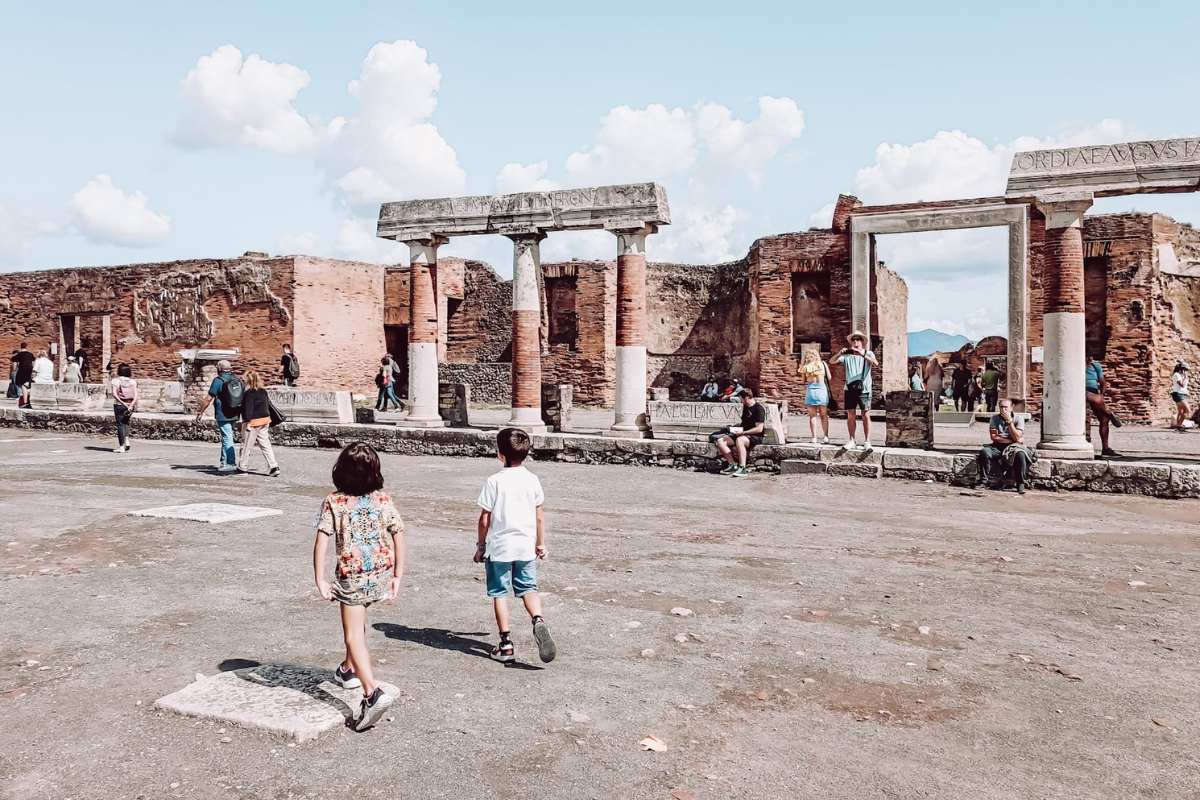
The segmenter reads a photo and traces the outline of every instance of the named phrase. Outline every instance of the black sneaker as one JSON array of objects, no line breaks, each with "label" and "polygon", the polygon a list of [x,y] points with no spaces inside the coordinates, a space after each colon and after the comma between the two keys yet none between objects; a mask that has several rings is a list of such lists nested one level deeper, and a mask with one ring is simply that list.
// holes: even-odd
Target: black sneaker
[{"label": "black sneaker", "polygon": [[360,680],[352,670],[344,670],[340,663],[334,673],[334,681],[343,688],[349,689],[360,688],[362,684]]},{"label": "black sneaker", "polygon": [[539,658],[544,663],[550,663],[555,659],[557,651],[555,643],[552,637],[548,626],[544,620],[539,617],[533,624],[533,634],[538,646]]},{"label": "black sneaker", "polygon": [[1110,410],[1109,415],[1111,424],[1115,427],[1119,428],[1123,426],[1123,420],[1114,413],[1113,414]]},{"label": "black sneaker", "polygon": [[278,477],[281,473],[279,467],[274,467],[269,471],[268,476],[271,477]]},{"label": "black sneaker", "polygon": [[388,706],[392,705],[393,699],[381,690],[378,686],[370,696],[363,699],[360,709],[360,715],[353,727],[356,732],[362,732],[374,726],[378,721]]}]

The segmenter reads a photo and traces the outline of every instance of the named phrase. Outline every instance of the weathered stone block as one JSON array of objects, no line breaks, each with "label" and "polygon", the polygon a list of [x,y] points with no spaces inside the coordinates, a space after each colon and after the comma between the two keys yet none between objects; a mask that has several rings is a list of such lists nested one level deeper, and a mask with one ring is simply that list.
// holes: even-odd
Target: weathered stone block
[{"label": "weathered stone block", "polygon": [[930,449],[933,444],[933,418],[931,393],[922,391],[893,391],[886,394],[886,447],[906,447],[920,449]]},{"label": "weathered stone block", "polygon": [[35,409],[41,409],[52,410],[57,408],[58,384],[50,383],[31,383],[29,391],[29,407]]},{"label": "weathered stone block", "polygon": [[346,424],[355,422],[355,414],[350,391],[321,391],[282,387],[268,388],[269,398],[287,418],[289,422],[304,423],[327,423]]},{"label": "weathered stone block", "polygon": [[[652,400],[648,404],[649,423],[655,439],[706,441],[709,434],[722,428],[736,426],[741,422],[742,407],[740,403],[722,402],[693,402]],[[764,440],[765,444],[784,444],[786,440],[786,427],[780,405],[772,402],[759,401],[767,412]]]},{"label": "weathered stone block", "polygon": [[1200,466],[1188,465],[1171,465],[1169,488],[1172,496],[1183,498],[1195,498],[1200,497]]},{"label": "weathered stone block", "polygon": [[833,462],[828,464],[827,471],[828,475],[855,477],[876,478],[882,478],[882,466],[878,463],[869,463],[865,462],[859,463]]},{"label": "weathered stone block", "polygon": [[906,452],[894,450],[889,450],[884,453],[882,465],[885,470],[893,470],[916,471],[930,473],[952,473],[954,459],[952,455],[927,452]]},{"label": "weathered stone block", "polygon": [[470,386],[464,383],[442,382],[439,386],[439,414],[451,427],[465,427],[469,424],[468,419],[471,393]]},{"label": "weathered stone block", "polygon": [[785,476],[793,475],[828,474],[828,464],[823,462],[800,459],[786,459],[780,463],[780,475]]}]

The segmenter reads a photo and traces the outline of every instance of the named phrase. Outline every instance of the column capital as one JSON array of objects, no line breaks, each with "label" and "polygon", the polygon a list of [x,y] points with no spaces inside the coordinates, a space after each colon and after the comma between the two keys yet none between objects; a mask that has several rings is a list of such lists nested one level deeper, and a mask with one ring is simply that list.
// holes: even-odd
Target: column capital
[{"label": "column capital", "polygon": [[651,223],[630,224],[626,222],[615,224],[606,224],[604,229],[617,236],[638,235],[647,236],[658,232],[658,225]]},{"label": "column capital", "polygon": [[1046,217],[1046,228],[1053,228],[1080,227],[1084,215],[1094,202],[1094,194],[1090,191],[1075,191],[1071,192],[1050,193],[1037,196],[1035,200],[1038,210]]},{"label": "column capital", "polygon": [[515,243],[524,242],[532,242],[537,243],[543,240],[547,237],[547,233],[543,230],[536,228],[530,228],[528,229],[520,229],[500,230],[499,233]]}]

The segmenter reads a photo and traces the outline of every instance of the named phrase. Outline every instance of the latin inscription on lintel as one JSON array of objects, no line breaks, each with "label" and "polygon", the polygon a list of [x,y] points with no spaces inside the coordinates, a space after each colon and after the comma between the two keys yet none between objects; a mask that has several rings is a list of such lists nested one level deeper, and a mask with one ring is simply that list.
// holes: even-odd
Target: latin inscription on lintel
[{"label": "latin inscription on lintel", "polygon": [[1200,189],[1200,137],[1193,137],[1017,152],[1013,157],[1006,192],[1010,198],[1048,192],[1061,192],[1073,190],[1090,190],[1099,196],[1161,191],[1183,191]]}]

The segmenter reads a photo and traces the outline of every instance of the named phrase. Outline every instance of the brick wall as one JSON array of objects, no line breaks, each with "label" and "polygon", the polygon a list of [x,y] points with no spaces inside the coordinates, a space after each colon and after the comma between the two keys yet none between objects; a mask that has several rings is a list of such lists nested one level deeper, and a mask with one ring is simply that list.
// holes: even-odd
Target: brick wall
[{"label": "brick wall", "polygon": [[1200,232],[1191,226],[1178,223],[1162,215],[1152,215],[1152,234],[1155,250],[1155,273],[1151,282],[1154,292],[1152,322],[1156,344],[1154,357],[1150,365],[1150,409],[1155,418],[1162,421],[1173,420],[1175,411],[1169,396],[1170,378],[1176,362],[1182,358],[1191,370],[1191,403],[1194,409],[1200,397],[1200,279]]},{"label": "brick wall", "polygon": [[[193,260],[103,267],[91,267],[0,274],[0,352],[10,353],[24,340],[34,349],[47,348],[59,338],[59,315],[81,315],[81,334],[89,339],[93,382],[100,379],[101,315],[111,315],[111,357],[114,363],[129,362],[138,377],[174,381],[179,359],[176,351],[196,346],[241,348],[240,368],[255,368],[270,376],[278,376],[281,345],[292,342],[293,305],[293,261],[292,257]],[[315,365],[301,358],[305,373]]]},{"label": "brick wall", "polygon": [[295,316],[292,346],[302,364],[300,385],[352,389],[371,395],[374,388],[373,379],[386,346],[384,339],[384,297],[385,269],[381,265],[297,256],[294,265]]}]

